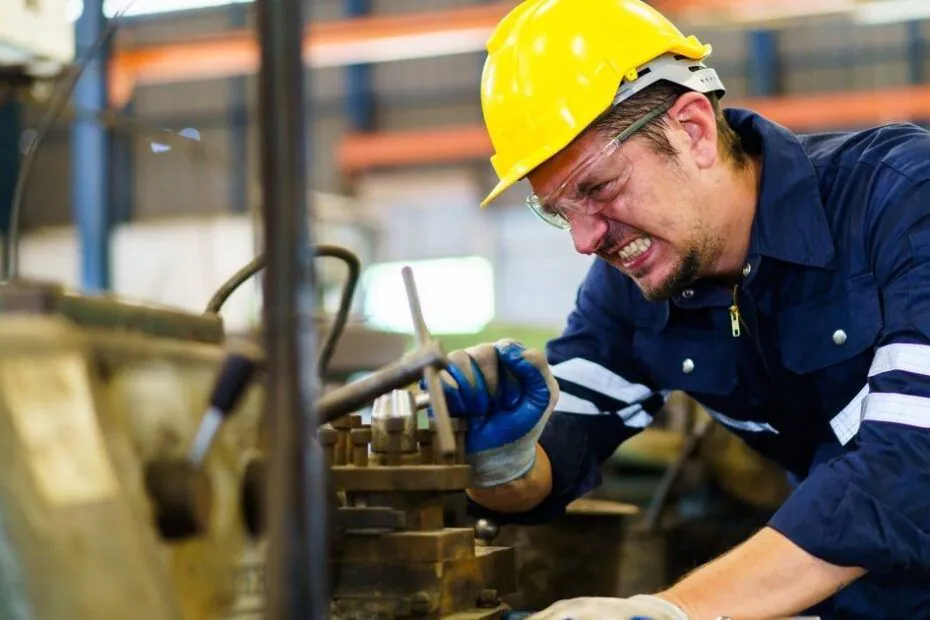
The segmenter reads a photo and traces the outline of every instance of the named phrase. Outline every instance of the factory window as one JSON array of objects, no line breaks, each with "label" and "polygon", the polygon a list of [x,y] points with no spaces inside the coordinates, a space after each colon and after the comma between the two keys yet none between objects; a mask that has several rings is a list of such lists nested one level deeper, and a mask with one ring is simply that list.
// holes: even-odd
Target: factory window
[{"label": "factory window", "polygon": [[[104,13],[106,17],[111,18],[118,14],[129,17],[190,10],[251,2],[254,0],[104,0]],[[83,11],[83,0],[68,0],[68,11],[72,20],[76,20]],[[125,13],[122,12],[125,7]]]},{"label": "factory window", "polygon": [[426,324],[433,334],[467,334],[480,332],[494,318],[494,280],[492,264],[480,256],[375,264],[366,269],[362,278],[364,297],[364,313],[369,326],[394,332],[413,333],[413,328],[401,270],[406,264],[412,268]]}]

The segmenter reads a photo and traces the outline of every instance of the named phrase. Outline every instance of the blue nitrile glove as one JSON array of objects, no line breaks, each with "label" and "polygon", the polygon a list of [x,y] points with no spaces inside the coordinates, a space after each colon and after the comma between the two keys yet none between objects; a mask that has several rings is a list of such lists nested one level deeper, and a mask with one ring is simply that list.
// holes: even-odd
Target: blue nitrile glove
[{"label": "blue nitrile glove", "polygon": [[482,344],[449,354],[450,366],[441,374],[450,416],[467,418],[466,452],[468,463],[474,468],[474,487],[492,487],[520,478],[528,472],[535,463],[536,443],[558,398],[558,386],[542,353],[535,350],[528,350],[515,341],[503,340],[493,344]]}]

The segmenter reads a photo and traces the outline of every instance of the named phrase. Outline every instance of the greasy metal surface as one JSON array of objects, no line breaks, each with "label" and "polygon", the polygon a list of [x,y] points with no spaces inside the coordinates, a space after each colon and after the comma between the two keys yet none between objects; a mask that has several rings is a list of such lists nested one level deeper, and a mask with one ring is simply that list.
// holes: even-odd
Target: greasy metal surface
[{"label": "greasy metal surface", "polygon": [[388,571],[382,562],[340,562],[334,598],[338,601],[355,600],[381,601],[386,605],[396,605],[406,597],[419,592],[426,593],[429,600],[429,609],[439,616],[447,615],[459,610],[476,607],[482,591],[491,587],[501,592],[509,592],[515,590],[515,580],[513,572],[514,550],[510,548],[491,548],[477,547],[473,556],[441,562],[404,562],[391,565]]},{"label": "greasy metal surface", "polygon": [[343,528],[349,533],[385,533],[404,529],[406,525],[405,512],[387,507],[374,506],[376,507],[339,507],[337,514]]},{"label": "greasy metal surface", "polygon": [[461,491],[469,487],[472,479],[472,469],[466,465],[423,465],[421,466],[379,466],[363,468],[336,466],[332,468],[333,484],[338,488],[353,491],[381,492],[426,491]]},{"label": "greasy metal surface", "polygon": [[474,554],[474,545],[473,530],[469,528],[447,528],[441,531],[419,532],[399,532],[381,536],[356,536],[348,538],[340,559],[347,562],[390,563],[412,562],[417,563],[443,562],[467,557]]},{"label": "greasy metal surface", "polygon": [[12,601],[17,591],[37,620],[120,618],[223,618],[235,600],[235,567],[250,543],[241,515],[241,482],[248,457],[261,447],[258,392],[253,388],[220,434],[204,465],[216,498],[210,518],[210,535],[177,544],[164,544],[157,535],[152,504],[144,485],[146,463],[184,458],[224,352],[218,347],[130,332],[84,329],[56,316],[10,314],[0,320],[0,469],[5,477],[0,489],[1,552],[5,566],[15,564],[25,579],[4,585]]},{"label": "greasy metal surface", "polygon": [[82,296],[54,284],[18,281],[0,284],[0,315],[15,314],[59,315],[81,326],[123,330],[154,336],[215,344],[223,341],[223,321],[218,315],[195,315],[179,310],[135,303],[109,296]]}]

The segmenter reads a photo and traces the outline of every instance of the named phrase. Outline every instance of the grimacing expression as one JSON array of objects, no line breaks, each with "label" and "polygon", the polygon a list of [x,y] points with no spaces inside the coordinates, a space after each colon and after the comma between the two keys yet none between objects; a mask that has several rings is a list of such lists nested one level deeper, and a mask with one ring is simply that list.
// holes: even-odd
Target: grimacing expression
[{"label": "grimacing expression", "polygon": [[670,129],[667,134],[678,155],[673,157],[658,153],[641,136],[634,136],[614,149],[603,150],[610,137],[590,131],[528,175],[535,193],[567,218],[576,250],[585,255],[595,254],[634,280],[647,299],[658,301],[668,299],[690,285],[716,258],[723,240],[712,233],[711,218],[712,201],[700,197],[700,168],[689,156],[689,135],[687,131]]}]

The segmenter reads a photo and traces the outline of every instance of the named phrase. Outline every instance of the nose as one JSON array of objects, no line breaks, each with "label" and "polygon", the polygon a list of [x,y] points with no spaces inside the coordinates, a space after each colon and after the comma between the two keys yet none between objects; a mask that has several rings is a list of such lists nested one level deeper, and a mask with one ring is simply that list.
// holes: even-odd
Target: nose
[{"label": "nose", "polygon": [[573,242],[577,252],[586,255],[594,254],[599,249],[608,230],[608,224],[605,218],[599,215],[577,215],[573,214],[570,219]]}]

